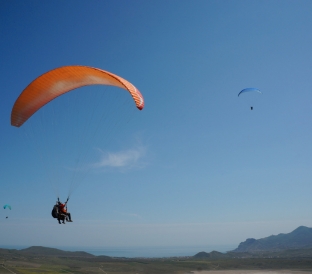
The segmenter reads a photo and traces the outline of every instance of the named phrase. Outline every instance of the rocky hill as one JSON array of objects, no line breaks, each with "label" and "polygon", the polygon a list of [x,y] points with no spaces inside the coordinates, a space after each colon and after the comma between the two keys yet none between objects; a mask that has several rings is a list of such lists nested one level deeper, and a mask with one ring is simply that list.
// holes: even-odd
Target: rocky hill
[{"label": "rocky hill", "polygon": [[312,228],[301,226],[293,231],[287,234],[282,234],[274,235],[264,238],[256,240],[257,239],[250,238],[243,242],[239,244],[238,248],[237,248],[231,252],[250,252],[248,253],[267,251],[279,251],[293,249],[307,249],[312,248]]},{"label": "rocky hill", "polygon": [[228,257],[226,254],[216,251],[213,251],[209,253],[203,251],[201,252],[200,252],[193,256],[194,258],[201,259],[207,259],[205,258],[214,259],[220,259]]},{"label": "rocky hill", "polygon": [[80,251],[70,252],[72,251],[65,251],[54,248],[45,247],[39,246],[33,246],[28,248],[19,250],[18,252],[22,254],[32,255],[41,256],[54,256],[73,257],[95,257],[95,256],[86,252]]}]

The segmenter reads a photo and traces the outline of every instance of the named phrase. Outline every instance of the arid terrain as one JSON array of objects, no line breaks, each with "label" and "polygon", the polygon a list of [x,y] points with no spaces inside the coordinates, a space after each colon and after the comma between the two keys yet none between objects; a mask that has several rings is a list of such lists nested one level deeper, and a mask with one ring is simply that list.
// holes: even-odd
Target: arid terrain
[{"label": "arid terrain", "polygon": [[256,270],[227,270],[223,271],[194,271],[191,273],[196,274],[303,274],[310,273],[310,271],[301,271],[283,270],[260,270],[262,271]]},{"label": "arid terrain", "polygon": [[157,258],[122,258],[103,256],[97,256],[84,252],[72,252],[64,251],[52,248],[40,247],[31,247],[23,250],[7,249],[0,249],[0,273],[13,273],[20,274],[41,273],[54,274],[59,273],[94,274],[98,273],[115,274],[137,273],[156,274],[240,274],[291,274],[312,273],[312,258],[309,250],[305,251],[297,252],[297,256],[281,258],[274,252],[274,257],[246,257],[246,253],[240,255],[236,253],[235,258],[221,253],[215,252],[201,254],[209,257],[199,258],[195,256],[185,257]]}]

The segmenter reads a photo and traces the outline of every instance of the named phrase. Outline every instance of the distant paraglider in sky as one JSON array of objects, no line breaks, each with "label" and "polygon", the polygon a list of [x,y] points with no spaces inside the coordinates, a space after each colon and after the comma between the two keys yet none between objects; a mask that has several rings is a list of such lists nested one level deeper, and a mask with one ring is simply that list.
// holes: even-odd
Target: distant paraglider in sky
[{"label": "distant paraglider in sky", "polygon": [[[6,204],[2,207],[6,210],[7,209],[11,210],[11,206],[8,204]],[[8,218],[8,215],[5,217]]]},{"label": "distant paraglider in sky", "polygon": [[[248,93],[255,93],[262,94],[262,93],[259,89],[255,88],[246,88],[242,90],[238,93],[238,98],[241,94]],[[250,106],[250,109],[253,110],[253,106]]]}]

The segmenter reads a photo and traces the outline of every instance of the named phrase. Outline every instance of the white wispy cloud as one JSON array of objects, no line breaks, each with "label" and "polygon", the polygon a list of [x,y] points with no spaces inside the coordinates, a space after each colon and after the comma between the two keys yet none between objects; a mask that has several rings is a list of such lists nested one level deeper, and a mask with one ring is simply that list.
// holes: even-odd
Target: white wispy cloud
[{"label": "white wispy cloud", "polygon": [[107,167],[112,168],[118,168],[122,169],[142,167],[144,165],[141,161],[144,156],[145,156],[146,152],[146,148],[143,146],[137,146],[135,147],[130,149],[117,152],[106,152],[102,150],[99,149],[101,155],[100,157],[100,161],[94,164],[93,168],[103,168]]}]

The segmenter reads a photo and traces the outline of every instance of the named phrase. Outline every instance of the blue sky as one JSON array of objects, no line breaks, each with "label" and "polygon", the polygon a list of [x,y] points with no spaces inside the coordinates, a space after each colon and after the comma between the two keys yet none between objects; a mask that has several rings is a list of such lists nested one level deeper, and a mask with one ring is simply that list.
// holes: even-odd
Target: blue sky
[{"label": "blue sky", "polygon": [[[300,225],[312,226],[311,175],[311,90],[312,36],[311,1],[119,1],[13,1],[2,2],[0,10],[0,42],[2,98],[0,106],[1,155],[0,159],[1,183],[0,201],[13,205],[8,220],[3,211],[1,225],[7,232],[0,237],[0,243],[8,245],[80,246],[100,246],[237,245],[248,237],[258,238],[291,231]],[[38,140],[25,138],[24,131],[10,126],[10,112],[17,97],[28,84],[41,74],[57,67],[76,64],[96,67],[115,73],[132,82],[145,97],[145,110],[131,112],[131,121],[124,119],[126,112],[108,117],[97,137],[88,139],[88,147],[95,157],[87,159],[98,168],[91,168],[72,195],[68,206],[75,222],[61,226],[49,215],[56,197],[35,147]],[[262,95],[237,97],[239,91],[247,87],[256,87],[262,91]],[[51,156],[59,148],[47,145],[43,154],[50,166]],[[85,92],[111,91],[117,89],[104,87],[84,87]],[[69,183],[62,179],[61,200],[66,198]],[[79,123],[71,125],[74,135],[79,136]],[[87,113],[94,105],[86,103],[82,105]],[[103,107],[113,111],[111,105],[103,103]],[[123,105],[133,107],[131,100]],[[60,114],[65,113],[62,108],[57,108]],[[73,156],[65,153],[59,157]],[[58,235],[56,240],[51,234]]]}]

